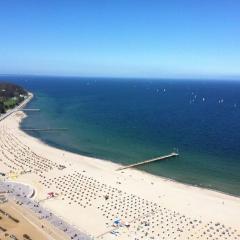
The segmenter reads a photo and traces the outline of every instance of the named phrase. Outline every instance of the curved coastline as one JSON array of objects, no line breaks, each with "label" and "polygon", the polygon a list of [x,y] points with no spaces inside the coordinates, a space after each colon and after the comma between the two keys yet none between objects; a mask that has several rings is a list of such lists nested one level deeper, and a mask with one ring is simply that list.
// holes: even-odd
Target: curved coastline
[{"label": "curved coastline", "polygon": [[[240,196],[221,191],[211,188],[203,187],[200,185],[194,185],[183,182],[178,181],[173,179],[157,175],[149,173],[149,172],[135,168],[131,168],[130,170],[139,172],[145,175],[148,175],[155,178],[158,178],[164,181],[168,181],[178,185],[181,186],[186,187],[195,188],[212,192],[217,194],[224,195],[235,198],[240,199]],[[22,117],[20,122],[19,123],[19,130],[31,138],[33,138],[41,144],[42,144],[51,148],[62,151],[77,155],[81,157],[86,157],[93,160],[102,161],[106,163],[104,164],[108,164],[117,169],[120,167],[124,166],[124,165],[117,163],[114,162],[110,160],[100,158],[92,157],[94,156],[83,155],[79,154],[79,153],[66,150],[63,148],[58,148],[47,143],[47,142],[40,138],[38,138],[29,134],[21,128],[21,123],[23,120],[29,116],[24,112],[24,117]],[[29,102],[30,102],[34,95],[32,93],[32,97],[26,104]]]},{"label": "curved coastline", "polygon": [[[116,166],[116,169],[120,167],[123,167],[124,165],[112,161],[108,159],[100,158],[95,157],[95,155],[90,153],[85,155],[83,154],[81,154],[75,151],[71,151],[68,149],[63,148],[65,147],[58,147],[53,144],[50,144],[46,141],[41,138],[39,138],[30,134],[29,133],[28,131],[24,131],[21,126],[21,122],[25,120],[24,119],[28,117],[29,116],[25,113],[24,112],[25,116],[22,120],[19,125],[19,129],[30,137],[32,137],[39,141],[40,141],[40,143],[48,146],[53,148],[68,152],[74,154],[76,154],[82,157],[86,157],[99,160],[100,161],[105,161],[106,163],[113,164]],[[170,178],[154,174],[151,173],[147,171],[141,170],[137,168],[135,168],[131,170],[139,171],[147,175],[148,175],[159,178],[165,181],[169,181],[178,184],[183,185],[187,187],[194,187],[215,192],[220,194],[227,195],[238,198],[240,198],[240,195],[234,194],[233,194],[215,189],[210,187],[203,186],[200,184],[191,184],[186,182],[180,181]]]},{"label": "curved coastline", "polygon": [[[237,220],[240,213],[240,198],[223,193],[195,186],[180,183],[170,179],[161,177],[136,169],[129,169],[119,172],[114,171],[121,165],[108,161],[84,156],[59,149],[50,146],[41,140],[29,135],[20,129],[20,123],[27,115],[21,111],[17,114],[13,114],[4,120],[4,126],[8,130],[4,133],[11,134],[18,139],[21,143],[32,151],[36,155],[46,159],[51,159],[55,168],[43,174],[44,178],[33,173],[19,176],[17,181],[29,184],[37,191],[36,199],[39,200],[46,198],[47,193],[52,190],[51,183],[57,179],[63,174],[71,175],[78,173],[82,176],[91,179],[109,187],[115,191],[127,194],[128,198],[135,197],[139,198],[143,201],[159,204],[169,211],[176,212],[182,216],[187,216],[191,219],[202,219],[198,221],[205,223],[212,222],[222,222],[228,226],[235,228],[239,228],[240,226]],[[99,200],[94,200],[94,207],[81,207],[78,205],[74,207],[69,203],[58,198],[47,201],[42,203],[43,207],[51,210],[55,214],[62,217],[68,223],[74,225],[88,233],[96,237],[103,234],[104,239],[108,239],[109,228],[105,225],[104,218],[98,211],[99,204],[104,204],[103,199],[104,194],[100,192]],[[63,170],[56,169],[56,165],[63,164],[67,168]],[[124,231],[119,239],[129,239]],[[96,219],[90,223],[86,219]],[[76,211],[79,211],[79,216],[75,216]]]},{"label": "curved coastline", "polygon": [[[52,144],[39,137],[29,134],[29,132],[22,129],[22,124],[24,121],[28,116],[28,114],[24,112],[24,116],[19,123],[19,129],[30,137],[32,137],[39,141],[41,143],[53,148],[57,149],[71,153],[76,154],[82,157],[87,157],[91,159],[96,159],[101,161],[105,161],[107,163],[113,164],[118,168],[124,166],[124,165],[115,162],[108,159],[100,158],[95,156],[94,153],[84,154],[85,153],[80,153],[77,151],[70,151],[72,150],[67,148],[67,149],[62,146],[56,146],[53,142]],[[212,188],[207,186],[203,186],[200,184],[193,184],[182,181],[176,180],[169,177],[165,177],[160,175],[154,174],[144,170],[136,168],[134,168],[135,171],[139,171],[145,174],[149,174],[150,176],[154,176],[161,179],[165,181],[169,181],[178,184],[182,184],[185,186],[194,187],[198,188],[212,191],[217,193],[224,194],[234,197],[240,198],[240,195],[236,194],[230,194],[232,193],[222,191],[215,188]],[[34,94],[30,92],[31,96],[30,99],[23,105],[27,105],[34,98]]]}]

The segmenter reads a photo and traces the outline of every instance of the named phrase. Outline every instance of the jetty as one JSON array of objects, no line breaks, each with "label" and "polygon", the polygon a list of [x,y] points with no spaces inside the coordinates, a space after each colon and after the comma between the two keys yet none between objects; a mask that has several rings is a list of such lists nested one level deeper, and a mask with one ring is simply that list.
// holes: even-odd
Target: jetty
[{"label": "jetty", "polygon": [[18,111],[40,111],[40,109],[34,109],[22,108],[18,108],[20,109],[16,109],[15,112]]},{"label": "jetty", "polygon": [[24,108],[20,110],[25,111],[40,111],[40,109],[32,109],[28,108]]},{"label": "jetty", "polygon": [[179,156],[179,153],[173,152],[171,153],[170,154],[158,157],[146,160],[136,163],[123,166],[117,169],[117,171],[122,170],[129,168],[135,167],[146,164],[162,160],[165,160],[170,158]]},{"label": "jetty", "polygon": [[68,130],[68,128],[23,128],[24,131],[64,131]]}]

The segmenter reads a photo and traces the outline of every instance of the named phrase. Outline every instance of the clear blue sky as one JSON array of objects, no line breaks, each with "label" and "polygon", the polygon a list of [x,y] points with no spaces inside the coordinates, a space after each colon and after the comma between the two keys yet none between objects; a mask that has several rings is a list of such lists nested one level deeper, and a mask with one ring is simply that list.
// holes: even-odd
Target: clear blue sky
[{"label": "clear blue sky", "polygon": [[106,76],[141,76],[145,77],[182,76],[240,76],[240,0],[116,0],[65,0],[6,0],[0,2],[0,73],[20,74],[36,74]]}]

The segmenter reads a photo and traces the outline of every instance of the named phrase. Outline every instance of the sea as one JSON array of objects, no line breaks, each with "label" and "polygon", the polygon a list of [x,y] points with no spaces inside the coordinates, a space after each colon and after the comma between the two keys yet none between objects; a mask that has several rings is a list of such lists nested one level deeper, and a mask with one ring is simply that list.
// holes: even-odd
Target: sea
[{"label": "sea", "polygon": [[168,154],[174,151],[178,152],[181,156],[137,167],[139,170],[187,184],[208,188],[234,195],[240,196],[240,81],[214,79],[210,80],[196,79],[146,79],[70,77],[1,75],[0,80],[12,82],[20,85],[34,93],[34,99],[28,104],[27,108],[40,108],[38,112],[27,112],[28,116],[22,123],[21,128],[67,128],[67,130],[46,132],[42,131],[26,131],[31,135],[40,139],[50,145],[73,152],[122,164],[128,164]]}]

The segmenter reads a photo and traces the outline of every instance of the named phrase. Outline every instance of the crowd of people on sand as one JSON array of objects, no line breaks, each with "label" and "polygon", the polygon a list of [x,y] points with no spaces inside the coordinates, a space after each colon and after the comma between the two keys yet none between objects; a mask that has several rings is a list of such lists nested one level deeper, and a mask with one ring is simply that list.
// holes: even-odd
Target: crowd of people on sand
[{"label": "crowd of people on sand", "polygon": [[[137,195],[126,192],[115,186],[109,185],[90,175],[84,169],[69,169],[70,167],[59,168],[59,163],[53,161],[38,155],[30,148],[19,140],[19,139],[7,126],[4,122],[0,122],[0,164],[3,164],[9,171],[29,171],[37,176],[38,181],[46,193],[50,191],[58,193],[58,198],[63,206],[70,205],[80,213],[82,209],[93,208],[96,215],[103,219],[104,225],[103,233],[94,237],[100,239],[110,239],[110,236],[116,239],[132,239],[136,240],[145,239],[198,239],[221,240],[240,240],[240,235],[239,230],[226,226],[218,222],[206,222],[199,218],[192,218],[174,210],[165,208],[161,204],[147,200]],[[35,212],[39,218],[49,219],[48,221],[63,231],[72,239],[91,239],[87,235],[82,233],[74,227],[66,223],[48,210],[43,208],[40,203],[37,203],[27,197],[26,193],[30,190],[24,185],[18,185],[15,183],[3,182],[1,186],[8,190],[10,196],[14,197],[19,204],[21,204]],[[52,171],[57,172],[57,174],[51,174]]]},{"label": "crowd of people on sand", "polygon": [[46,172],[58,167],[58,164],[46,158],[40,156],[35,153],[27,146],[20,141],[17,137],[10,133],[10,129],[8,129],[5,124],[0,124],[0,148],[1,162],[11,170],[16,172],[25,170],[26,171],[30,171],[38,175]]},{"label": "crowd of people on sand", "polygon": [[[162,207],[156,203],[151,202],[135,195],[124,192],[116,188],[100,182],[82,172],[74,171],[73,173],[51,178],[45,179],[40,183],[48,189],[54,189],[59,192],[61,196],[61,200],[77,209],[77,206],[84,208],[93,207],[96,209],[96,214],[101,214],[105,221],[106,228],[109,229],[108,234],[112,234],[120,239],[124,237],[131,239],[182,239],[185,235],[184,239],[209,239],[215,240],[222,239],[233,239],[238,240],[240,237],[236,230],[218,223],[211,222],[205,223],[200,220],[191,218],[169,209]],[[100,239],[109,239],[107,233],[99,236]],[[116,224],[116,219],[119,219],[119,224]]]}]

